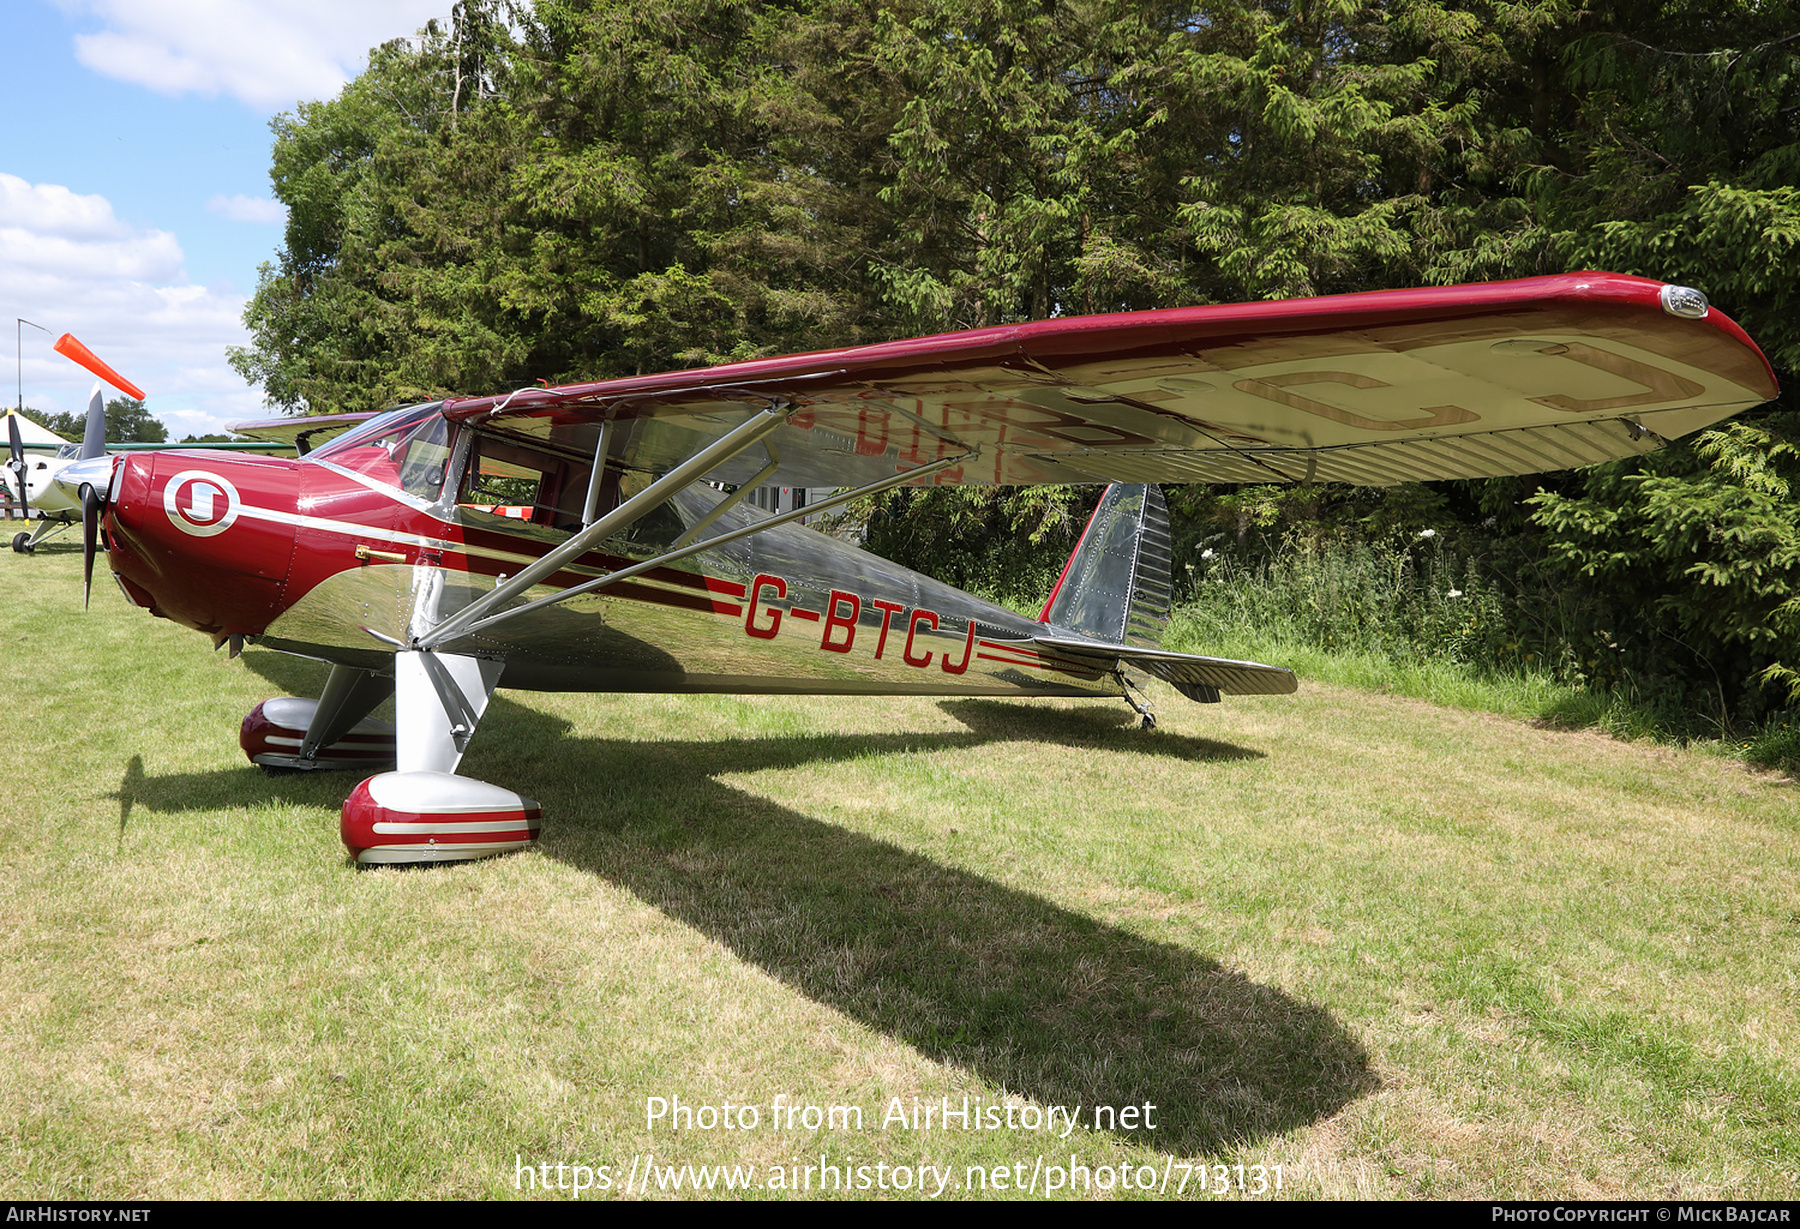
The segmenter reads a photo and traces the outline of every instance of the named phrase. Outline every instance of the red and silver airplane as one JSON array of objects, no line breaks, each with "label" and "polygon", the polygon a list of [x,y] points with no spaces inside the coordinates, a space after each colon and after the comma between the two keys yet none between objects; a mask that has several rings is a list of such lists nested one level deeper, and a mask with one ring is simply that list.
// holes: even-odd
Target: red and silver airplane
[{"label": "red and silver airplane", "polygon": [[[335,436],[296,460],[172,452],[98,458],[63,472],[86,509],[90,546],[102,525],[109,564],[129,601],[238,648],[246,641],[332,663],[321,697],[267,700],[246,718],[240,740],[251,760],[272,769],[378,769],[343,804],[342,837],[359,863],[469,859],[523,847],[540,831],[537,803],[455,772],[494,689],[807,694],[1132,697],[1131,673],[1161,678],[1193,700],[1294,691],[1294,675],[1280,667],[1168,652],[1156,646],[1170,606],[1170,548],[1159,483],[1380,483],[1549,471],[1638,454],[1777,395],[1772,369],[1750,339],[1695,291],[1635,277],[1587,273],[1506,283],[1053,320],[849,349],[416,406],[377,416],[291,419],[260,425],[262,435]],[[1025,618],[794,523],[805,513],[899,485],[1112,483],[1038,619]],[[769,516],[745,498],[764,484],[834,489],[827,503]],[[393,695],[394,727],[368,716]]]}]

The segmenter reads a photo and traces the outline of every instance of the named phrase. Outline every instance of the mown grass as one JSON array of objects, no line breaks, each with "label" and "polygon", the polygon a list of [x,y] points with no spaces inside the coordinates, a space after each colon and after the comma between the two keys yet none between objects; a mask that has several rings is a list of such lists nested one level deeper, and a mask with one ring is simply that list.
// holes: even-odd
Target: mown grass
[{"label": "mown grass", "polygon": [[[235,749],[236,722],[259,698],[317,687],[317,666],[252,649],[237,663],[97,589],[94,611],[79,614],[79,557],[49,552],[0,560],[0,618],[11,646],[0,877],[0,1192],[6,1197],[517,1196],[518,1164],[744,1164],[940,1164],[961,1184],[970,1169],[1079,1156],[1083,1165],[1281,1164],[1284,1194],[1332,1197],[1789,1196],[1800,1173],[1796,1003],[1800,805],[1792,782],[1719,758],[1310,680],[1297,696],[1199,706],[1159,693],[1160,730],[1141,734],[1121,704],[500,695],[463,769],[542,800],[547,832],[529,854],[433,871],[354,871],[335,836],[342,776],[262,777]],[[1015,1106],[1156,1104],[1156,1130],[882,1130],[889,1102],[967,1097]],[[759,1130],[671,1130],[646,1124],[647,1097],[761,1107]],[[772,1130],[767,1112],[777,1099],[861,1107],[862,1130]]]}]

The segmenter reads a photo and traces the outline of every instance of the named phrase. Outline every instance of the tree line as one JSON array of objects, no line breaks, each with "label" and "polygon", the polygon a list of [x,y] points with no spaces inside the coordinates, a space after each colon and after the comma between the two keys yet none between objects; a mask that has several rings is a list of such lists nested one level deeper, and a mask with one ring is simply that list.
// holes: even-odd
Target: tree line
[{"label": "tree line", "polygon": [[[163,443],[168,441],[167,427],[150,414],[142,400],[120,395],[104,402],[105,438],[108,443]],[[71,442],[80,443],[84,438],[86,427],[86,412],[63,411],[41,415],[32,414],[45,428]]]},{"label": "tree line", "polygon": [[[276,405],[295,412],[376,408],[394,401],[643,372],[1036,318],[1471,281],[1598,267],[1695,285],[1747,328],[1790,387],[1800,364],[1800,14],[1792,0],[1543,0],[1292,0],[1288,3],[1115,0],[536,0],[462,0],[444,21],[383,45],[339,96],[276,118],[272,178],[289,223],[245,316],[254,338],[232,361]],[[1787,703],[1783,683],[1800,681],[1800,469],[1793,401],[1784,401],[1648,459],[1540,479],[1366,491],[1201,488],[1170,493],[1184,549],[1263,555],[1319,539],[1399,540],[1430,527],[1508,574],[1543,578],[1518,607],[1579,591],[1623,678],[1752,722]],[[1079,524],[1084,492],[901,492],[876,511],[870,533],[880,549],[1005,590],[1035,583],[1024,558],[1055,553]]]}]

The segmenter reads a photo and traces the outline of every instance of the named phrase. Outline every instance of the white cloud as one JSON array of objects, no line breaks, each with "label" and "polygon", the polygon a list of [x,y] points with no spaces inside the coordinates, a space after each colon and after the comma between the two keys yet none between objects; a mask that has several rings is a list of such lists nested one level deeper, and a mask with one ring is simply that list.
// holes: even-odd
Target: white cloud
[{"label": "white cloud", "polygon": [[60,185],[35,185],[13,175],[0,173],[0,268],[8,271],[10,284],[41,278],[81,279],[126,278],[146,281],[169,280],[181,274],[182,254],[174,236],[164,231],[139,231],[118,220],[105,197],[79,195]]},{"label": "white cloud", "polygon": [[215,194],[206,202],[206,209],[231,221],[269,225],[283,225],[286,220],[286,207],[277,202],[266,198],[254,198],[239,194],[228,197],[222,194]]},{"label": "white cloud", "polygon": [[119,235],[127,229],[114,215],[110,202],[98,195],[81,196],[60,185],[34,185],[14,176],[0,174],[0,224],[24,226],[38,232],[76,239]]},{"label": "white cloud", "polygon": [[117,218],[106,197],[77,195],[61,185],[35,184],[0,172],[0,285],[7,288],[8,314],[22,316],[49,331],[5,329],[8,340],[22,332],[24,401],[43,412],[82,409],[93,377],[50,349],[55,336],[71,331],[125,377],[146,390],[149,409],[180,435],[213,431],[227,421],[267,416],[258,391],[247,386],[225,361],[225,347],[249,341],[241,320],[246,298],[189,282],[179,241],[169,232],[134,227]]},{"label": "white cloud", "polygon": [[411,36],[431,18],[445,19],[452,0],[58,0],[65,10],[101,22],[101,30],[75,35],[76,58],[93,71],[166,94],[230,95],[267,112],[291,108],[299,101],[331,97],[360,70],[369,48],[397,37]]}]

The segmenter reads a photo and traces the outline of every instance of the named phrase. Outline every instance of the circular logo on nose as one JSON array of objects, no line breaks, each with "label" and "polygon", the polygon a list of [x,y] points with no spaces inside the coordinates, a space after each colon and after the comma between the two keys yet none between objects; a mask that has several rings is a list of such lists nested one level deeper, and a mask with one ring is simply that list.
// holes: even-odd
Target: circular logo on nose
[{"label": "circular logo on nose", "polygon": [[176,474],[165,487],[164,508],[171,523],[178,529],[192,536],[207,537],[223,532],[236,520],[240,510],[240,498],[234,486],[224,478],[206,471],[191,470]]}]

